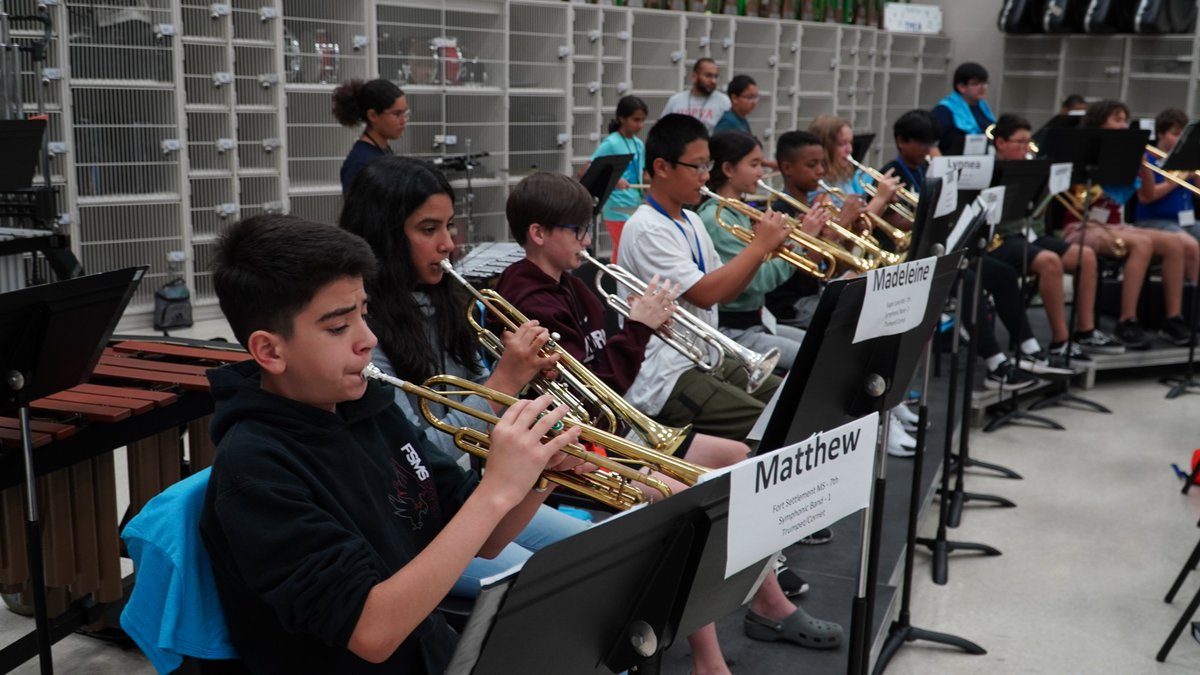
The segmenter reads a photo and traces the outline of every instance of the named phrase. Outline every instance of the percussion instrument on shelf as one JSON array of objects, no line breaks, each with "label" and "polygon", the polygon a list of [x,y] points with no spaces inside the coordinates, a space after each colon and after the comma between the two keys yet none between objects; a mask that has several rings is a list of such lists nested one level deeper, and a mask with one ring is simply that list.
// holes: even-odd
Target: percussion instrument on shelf
[{"label": "percussion instrument on shelf", "polygon": [[[211,464],[215,451],[206,431],[213,404],[204,370],[251,358],[234,345],[177,340],[166,342],[127,340],[113,342],[103,353],[89,382],[32,402],[34,460],[43,517],[48,607],[51,617],[65,612],[72,602],[90,594],[99,603],[118,601],[123,595],[116,495],[116,471],[112,450],[126,445],[130,502],[127,516],[135,514],[149,499],[182,478],[182,441],[179,428],[186,426],[191,471],[196,471]],[[28,585],[23,521],[20,452],[20,425],[15,418],[0,417],[0,591],[17,592]]]}]

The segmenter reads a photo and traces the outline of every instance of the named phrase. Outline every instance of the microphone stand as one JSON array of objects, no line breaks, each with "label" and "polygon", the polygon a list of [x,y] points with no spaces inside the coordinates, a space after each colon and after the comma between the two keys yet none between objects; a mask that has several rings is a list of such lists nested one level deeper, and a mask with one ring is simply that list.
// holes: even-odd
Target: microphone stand
[{"label": "microphone stand", "polygon": [[[934,538],[917,538],[915,542],[928,548],[933,555],[932,579],[935,584],[946,585],[948,578],[948,555],[955,550],[965,550],[978,551],[991,556],[1002,555],[999,550],[983,544],[948,541],[948,524],[951,465],[951,450],[953,443],[954,429],[953,422],[956,410],[959,357],[959,333],[958,329],[961,314],[963,278],[960,271],[955,312],[955,326],[951,338],[949,385],[941,481],[937,532]],[[918,440],[918,456],[924,447]],[[918,435],[924,433],[923,421]]]},{"label": "microphone stand", "polygon": [[[921,489],[929,412],[927,397],[930,376],[931,342],[926,343],[923,383],[918,410],[918,428],[915,454],[913,459],[903,576],[901,588],[901,602],[898,617],[890,626],[889,632],[871,675],[882,675],[895,653],[906,643],[921,640],[957,647],[973,655],[984,655],[987,651],[974,642],[949,634],[926,630],[912,625],[910,610],[918,515],[922,496]],[[944,572],[944,556],[942,562]]]}]

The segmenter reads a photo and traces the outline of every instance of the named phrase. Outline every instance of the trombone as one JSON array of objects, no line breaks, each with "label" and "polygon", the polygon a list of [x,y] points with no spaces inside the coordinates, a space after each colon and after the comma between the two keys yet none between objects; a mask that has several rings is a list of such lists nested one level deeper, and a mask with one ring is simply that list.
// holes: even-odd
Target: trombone
[{"label": "trombone", "polygon": [[[750,394],[758,390],[772,373],[780,357],[779,350],[775,347],[762,354],[749,349],[733,340],[709,324],[681,308],[676,307],[670,323],[660,327],[655,335],[693,362],[699,370],[709,372],[719,368],[727,354],[737,359],[739,365],[748,375],[746,390]],[[606,273],[632,293],[643,294],[647,285],[625,269],[613,264],[603,264],[583,250],[580,257],[599,268],[594,284],[598,292],[612,309],[623,317],[628,318],[630,309],[629,302],[614,293],[610,293],[602,287],[602,278]],[[712,350],[718,355],[714,363],[709,357]]]},{"label": "trombone", "polygon": [[[436,375],[420,386],[385,374],[375,364],[369,364],[361,371],[364,379],[381,381],[419,398],[422,415],[436,428],[453,436],[456,445],[472,455],[486,459],[490,448],[490,435],[469,427],[457,427],[436,416],[429,407],[432,402],[472,416],[494,426],[500,419],[495,415],[472,407],[454,397],[475,395],[502,406],[511,406],[518,399],[464,379],[448,375]],[[632,486],[636,483],[657,491],[667,498],[672,495],[671,487],[650,475],[644,474],[622,461],[590,452],[575,443],[564,447],[562,451],[598,467],[597,471],[580,475],[569,472],[548,471],[543,474],[542,480],[555,483],[620,510],[626,510],[646,500],[644,492]],[[641,461],[636,457],[649,451],[622,438],[564,417],[563,427],[580,427],[580,438],[625,457],[633,464],[655,467],[656,457]],[[691,465],[696,481],[707,470]],[[452,389],[434,389],[444,385]]]},{"label": "trombone", "polygon": [[[1091,218],[1083,213],[1083,206],[1090,201],[1094,202],[1104,195],[1102,187],[1093,184],[1090,190],[1081,184],[1074,186],[1071,190],[1054,195],[1054,200],[1058,201],[1067,211],[1083,224]],[[1128,251],[1123,239],[1119,237],[1114,237],[1112,243],[1113,255],[1118,258],[1126,257]],[[1044,206],[1036,211],[1044,213],[1046,207],[1049,203],[1048,198]]]},{"label": "trombone", "polygon": [[[895,194],[904,204],[894,202],[888,203],[888,208],[902,218],[911,223],[915,221],[915,211],[917,207],[919,196],[911,190],[902,187],[898,187]],[[882,173],[875,169],[859,162],[851,156],[846,159],[859,171],[872,179],[874,184],[863,181],[862,175],[857,176],[858,184],[872,199],[877,195],[877,183],[884,177]]]},{"label": "trombone", "polygon": [[[911,234],[893,225],[877,214],[867,211],[861,215],[872,228],[881,229],[892,241],[899,252],[907,251],[911,243]],[[833,197],[841,199],[844,203],[849,197],[844,190],[822,179],[817,182],[822,189]]]},{"label": "trombone", "polygon": [[[829,219],[824,225],[862,250],[867,257],[856,256],[833,242],[828,242],[832,253],[842,262],[861,273],[882,266],[896,264],[903,261],[903,255],[883,250],[872,236],[858,234],[843,226],[835,220]],[[812,211],[811,207],[783,191],[775,189],[761,179],[757,184],[768,193],[767,207],[776,199],[783,201],[805,215]]]},{"label": "trombone", "polygon": [[[1161,176],[1166,180],[1189,190],[1196,195],[1200,195],[1200,187],[1191,183],[1190,179],[1200,176],[1200,171],[1172,171],[1166,170],[1143,158],[1142,165],[1154,173]],[[1161,160],[1166,157],[1167,153],[1155,146],[1147,144],[1146,150]]]},{"label": "trombone", "polygon": [[[672,456],[690,433],[691,427],[677,428],[658,423],[632,406],[567,351],[554,342],[559,336],[554,334],[543,350],[560,356],[555,368],[561,381],[535,377],[530,386],[540,393],[549,393],[561,404],[568,406],[575,419],[595,425],[607,424],[602,428],[616,434],[621,428],[618,419],[643,438],[650,448],[664,456],[656,468],[665,474],[690,485],[694,483],[694,471],[684,467],[687,463]],[[491,289],[477,290],[455,270],[448,261],[442,260],[441,268],[456,279],[511,331],[529,320],[501,295]],[[503,351],[503,343],[496,335],[476,321],[473,313],[468,308],[468,319],[479,339],[494,357],[499,358]],[[599,413],[592,415],[589,405]]]}]

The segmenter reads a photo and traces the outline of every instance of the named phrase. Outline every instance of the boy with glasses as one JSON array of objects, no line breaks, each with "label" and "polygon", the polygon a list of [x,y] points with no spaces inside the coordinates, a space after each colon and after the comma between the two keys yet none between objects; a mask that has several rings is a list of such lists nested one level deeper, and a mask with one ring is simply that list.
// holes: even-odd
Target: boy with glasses
[{"label": "boy with glasses", "polygon": [[957,67],[953,76],[953,91],[941,100],[931,111],[938,130],[938,148],[944,155],[956,151],[955,145],[960,145],[966,135],[983,134],[988,126],[995,122],[995,116],[987,105],[988,71],[979,63],[967,62]]}]

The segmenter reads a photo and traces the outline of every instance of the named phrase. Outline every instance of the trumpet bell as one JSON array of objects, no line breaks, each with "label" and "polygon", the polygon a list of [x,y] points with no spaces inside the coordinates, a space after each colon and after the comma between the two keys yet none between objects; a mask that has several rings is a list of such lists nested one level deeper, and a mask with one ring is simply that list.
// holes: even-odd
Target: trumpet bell
[{"label": "trumpet bell", "polygon": [[748,383],[746,388],[747,392],[752,394],[759,390],[772,374],[780,358],[780,353],[778,348],[772,348],[765,353],[758,354],[750,371]]}]

